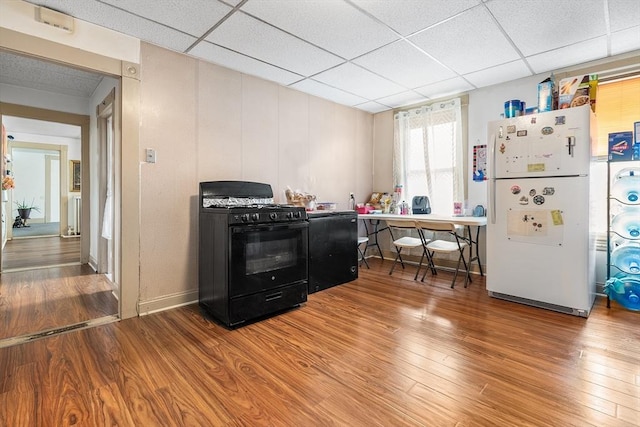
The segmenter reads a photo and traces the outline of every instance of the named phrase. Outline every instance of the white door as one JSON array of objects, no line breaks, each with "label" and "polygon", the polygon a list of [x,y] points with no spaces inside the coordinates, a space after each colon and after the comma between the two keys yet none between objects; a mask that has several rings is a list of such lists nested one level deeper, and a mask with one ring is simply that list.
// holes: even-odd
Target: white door
[{"label": "white door", "polygon": [[591,113],[590,106],[581,107],[524,116],[512,119],[490,122],[488,126],[491,149],[492,171],[491,178],[559,176],[585,175],[589,173],[589,164],[591,156],[590,121]]}]

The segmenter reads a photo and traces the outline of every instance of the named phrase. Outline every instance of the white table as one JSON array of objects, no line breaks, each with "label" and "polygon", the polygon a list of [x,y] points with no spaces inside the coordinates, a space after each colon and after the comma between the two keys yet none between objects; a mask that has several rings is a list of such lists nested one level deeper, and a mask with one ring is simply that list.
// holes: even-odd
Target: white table
[{"label": "white table", "polygon": [[[484,275],[479,255],[478,245],[480,228],[486,226],[487,222],[487,217],[459,216],[452,216],[429,214],[413,214],[407,215],[385,214],[358,214],[358,219],[362,219],[368,237],[374,236],[367,245],[364,252],[371,246],[376,246],[382,259],[384,259],[381,249],[378,242],[378,233],[389,227],[380,228],[380,221],[384,221],[388,219],[399,221],[405,221],[410,222],[420,220],[450,222],[465,227],[466,235],[460,236],[469,243],[470,251],[469,268],[473,261],[477,261],[481,275]],[[475,237],[473,236],[472,227],[475,227]]]}]

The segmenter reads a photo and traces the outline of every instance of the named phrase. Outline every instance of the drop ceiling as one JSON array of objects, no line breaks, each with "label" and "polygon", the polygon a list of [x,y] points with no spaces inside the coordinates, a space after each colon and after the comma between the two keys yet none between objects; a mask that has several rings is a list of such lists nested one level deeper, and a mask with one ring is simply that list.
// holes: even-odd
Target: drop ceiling
[{"label": "drop ceiling", "polygon": [[374,113],[558,69],[640,49],[640,0],[253,0],[35,0],[28,3],[53,9],[74,17],[133,36],[139,39],[343,104]]}]

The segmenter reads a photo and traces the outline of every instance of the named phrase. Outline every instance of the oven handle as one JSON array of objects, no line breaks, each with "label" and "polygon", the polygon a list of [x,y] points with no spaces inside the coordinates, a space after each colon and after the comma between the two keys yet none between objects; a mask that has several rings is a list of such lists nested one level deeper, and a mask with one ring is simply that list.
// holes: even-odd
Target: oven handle
[{"label": "oven handle", "polygon": [[236,225],[231,227],[232,233],[244,233],[260,231],[260,232],[267,231],[291,230],[302,229],[308,229],[308,221],[300,221],[298,222],[277,223],[271,224],[254,224]]}]

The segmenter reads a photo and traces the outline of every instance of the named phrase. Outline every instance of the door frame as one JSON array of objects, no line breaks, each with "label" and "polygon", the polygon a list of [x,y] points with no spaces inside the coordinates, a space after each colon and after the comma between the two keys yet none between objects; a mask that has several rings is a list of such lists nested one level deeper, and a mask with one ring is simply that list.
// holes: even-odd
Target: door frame
[{"label": "door frame", "polygon": [[[116,162],[120,167],[119,182],[116,189],[121,195],[121,218],[120,229],[116,231],[120,237],[120,254],[118,262],[120,263],[119,309],[121,318],[138,316],[138,302],[140,283],[140,270],[139,266],[140,254],[140,181],[139,166],[141,157],[139,136],[140,100],[140,64],[95,53],[76,47],[6,28],[0,26],[0,47],[13,52],[59,63],[75,68],[79,68],[111,76],[120,79],[120,92],[116,106],[120,111],[121,122],[114,135],[122,149]],[[83,209],[82,216],[83,223],[89,223],[89,209]],[[89,162],[89,152],[83,152],[82,161],[86,166]],[[82,179],[88,183],[88,168],[83,168]],[[0,115],[4,112],[0,106]]]}]

